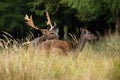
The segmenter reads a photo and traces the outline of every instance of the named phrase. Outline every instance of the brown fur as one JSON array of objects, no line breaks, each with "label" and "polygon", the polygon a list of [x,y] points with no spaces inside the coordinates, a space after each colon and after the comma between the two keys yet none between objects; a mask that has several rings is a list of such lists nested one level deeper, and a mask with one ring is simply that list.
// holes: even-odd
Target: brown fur
[{"label": "brown fur", "polygon": [[66,41],[53,39],[54,40],[48,40],[41,43],[40,48],[42,50],[46,50],[51,51],[56,49],[62,51],[62,54],[63,52],[65,56],[67,53],[65,53],[69,51],[73,48],[72,47],[71,43],[70,43]]},{"label": "brown fur", "polygon": [[[66,42],[68,41],[60,40],[53,39],[51,40],[47,40],[43,42],[39,45],[40,49],[40,50],[44,50],[49,52],[53,50],[54,48],[54,50],[57,49],[61,50],[63,55],[63,52],[66,56],[67,54],[67,52],[76,49],[74,50],[79,49],[81,52],[83,48],[86,42],[86,41],[91,40],[92,40],[96,39],[96,36],[91,33],[87,30],[86,29],[82,29],[80,37],[78,40],[78,44],[77,42],[75,46],[72,46],[72,43]],[[56,53],[55,51],[54,53]]]}]

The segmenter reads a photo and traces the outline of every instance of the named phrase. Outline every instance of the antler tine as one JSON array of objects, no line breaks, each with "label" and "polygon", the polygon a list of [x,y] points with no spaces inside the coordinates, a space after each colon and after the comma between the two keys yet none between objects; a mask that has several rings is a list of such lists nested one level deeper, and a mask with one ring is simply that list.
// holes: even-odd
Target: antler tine
[{"label": "antler tine", "polygon": [[55,21],[54,23],[54,27],[57,25]]},{"label": "antler tine", "polygon": [[26,16],[24,17],[27,22],[26,22],[28,26],[29,26],[37,30],[41,30],[39,28],[35,26],[32,18],[32,14],[30,17],[30,19],[26,13]]},{"label": "antler tine", "polygon": [[48,19],[47,24],[48,25],[50,25],[50,29],[48,30],[52,30],[56,25],[55,21],[54,23],[54,27],[52,24],[50,18],[48,11],[46,11],[47,21]]}]

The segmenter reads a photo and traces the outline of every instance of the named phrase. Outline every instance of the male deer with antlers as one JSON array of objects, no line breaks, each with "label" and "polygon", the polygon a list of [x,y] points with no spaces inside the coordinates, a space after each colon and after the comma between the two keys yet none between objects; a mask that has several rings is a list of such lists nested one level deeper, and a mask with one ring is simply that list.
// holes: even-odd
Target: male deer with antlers
[{"label": "male deer with antlers", "polygon": [[28,15],[25,16],[25,20],[28,22],[26,22],[28,26],[31,26],[29,27],[33,28],[37,30],[40,30],[41,31],[43,35],[41,37],[35,38],[32,42],[31,40],[31,45],[32,43],[33,47],[36,47],[44,41],[54,39],[59,39],[58,32],[60,31],[56,28],[56,24],[55,21],[53,26],[50,19],[50,17],[47,11],[46,10],[46,15],[48,22],[47,20],[47,25],[51,27],[50,28],[49,30],[45,29],[40,29],[36,26],[35,26],[31,15],[29,19]]}]

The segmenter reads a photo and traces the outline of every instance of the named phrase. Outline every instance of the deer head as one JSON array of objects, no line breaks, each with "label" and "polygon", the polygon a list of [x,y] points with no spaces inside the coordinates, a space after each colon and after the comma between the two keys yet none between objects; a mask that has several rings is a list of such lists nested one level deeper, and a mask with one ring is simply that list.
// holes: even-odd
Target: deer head
[{"label": "deer head", "polygon": [[82,28],[80,29],[81,33],[79,40],[78,38],[78,43],[76,47],[77,48],[81,51],[82,51],[84,46],[87,40],[88,41],[97,39],[97,37],[89,31],[85,29]]},{"label": "deer head", "polygon": [[93,40],[97,38],[96,36],[86,29],[80,28],[81,36],[80,34],[81,39],[82,37],[89,41],[89,40]]}]

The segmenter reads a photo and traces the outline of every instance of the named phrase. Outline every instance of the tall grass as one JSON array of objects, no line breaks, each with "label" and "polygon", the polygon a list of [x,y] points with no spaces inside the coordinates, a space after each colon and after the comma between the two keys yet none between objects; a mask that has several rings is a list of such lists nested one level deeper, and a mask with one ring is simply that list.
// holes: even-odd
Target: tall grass
[{"label": "tall grass", "polygon": [[81,53],[80,51],[79,54],[77,58],[74,58],[74,52],[69,52],[70,55],[66,56],[54,55],[55,51],[53,54],[53,51],[49,56],[43,55],[40,54],[42,53],[37,53],[40,51],[35,51],[29,47],[27,50],[25,47],[20,46],[18,47],[19,42],[15,44],[11,47],[3,48],[1,46],[0,53],[0,80],[120,80],[120,37],[116,36],[111,36],[92,45],[93,44],[86,44],[84,49]]}]

